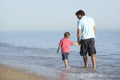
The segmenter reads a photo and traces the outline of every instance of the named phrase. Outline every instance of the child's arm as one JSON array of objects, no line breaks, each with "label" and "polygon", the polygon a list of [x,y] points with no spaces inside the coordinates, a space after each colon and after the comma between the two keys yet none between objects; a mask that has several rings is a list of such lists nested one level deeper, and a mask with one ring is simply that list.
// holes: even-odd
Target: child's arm
[{"label": "child's arm", "polygon": [[61,46],[58,46],[57,53],[59,53],[60,47]]},{"label": "child's arm", "polygon": [[79,46],[81,44],[77,42],[73,42],[72,46]]}]

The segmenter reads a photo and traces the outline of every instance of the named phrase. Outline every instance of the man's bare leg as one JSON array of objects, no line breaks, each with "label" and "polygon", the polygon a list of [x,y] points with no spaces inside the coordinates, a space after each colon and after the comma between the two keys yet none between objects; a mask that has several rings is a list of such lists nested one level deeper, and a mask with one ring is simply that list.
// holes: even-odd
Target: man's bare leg
[{"label": "man's bare leg", "polygon": [[95,54],[91,54],[91,58],[93,66],[93,69],[96,70],[96,55]]},{"label": "man's bare leg", "polygon": [[84,65],[85,63],[85,68],[87,71],[88,67],[88,59],[86,55],[83,55]]}]

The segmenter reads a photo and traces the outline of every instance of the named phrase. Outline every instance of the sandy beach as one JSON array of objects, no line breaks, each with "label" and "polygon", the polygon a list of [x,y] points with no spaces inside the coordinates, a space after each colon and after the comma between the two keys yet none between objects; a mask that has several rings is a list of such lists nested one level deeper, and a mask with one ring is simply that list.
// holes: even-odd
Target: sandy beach
[{"label": "sandy beach", "polygon": [[24,72],[26,71],[17,70],[10,67],[4,65],[0,65],[0,80],[45,80],[43,77],[35,75],[35,74]]}]

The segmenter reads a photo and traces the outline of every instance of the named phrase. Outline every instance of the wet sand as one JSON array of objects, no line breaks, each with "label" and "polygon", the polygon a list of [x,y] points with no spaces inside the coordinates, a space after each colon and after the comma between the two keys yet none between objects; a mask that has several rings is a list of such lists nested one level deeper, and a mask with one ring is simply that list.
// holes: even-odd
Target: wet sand
[{"label": "wet sand", "polygon": [[30,73],[20,70],[17,70],[10,67],[4,65],[0,65],[0,80],[45,80],[43,77]]}]

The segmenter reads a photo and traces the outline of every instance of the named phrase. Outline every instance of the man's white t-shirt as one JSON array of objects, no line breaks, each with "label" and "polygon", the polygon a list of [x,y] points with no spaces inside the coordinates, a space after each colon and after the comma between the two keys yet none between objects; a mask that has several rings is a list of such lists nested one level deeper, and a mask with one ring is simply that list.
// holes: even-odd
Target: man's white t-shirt
[{"label": "man's white t-shirt", "polygon": [[94,20],[93,19],[93,18],[85,16],[84,16],[78,21],[78,25],[77,26],[79,30],[80,28],[81,32],[81,38],[79,39],[84,39],[95,38],[94,28],[95,24]]}]

